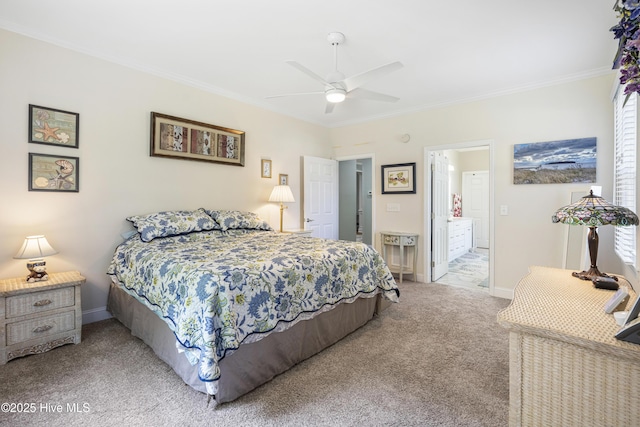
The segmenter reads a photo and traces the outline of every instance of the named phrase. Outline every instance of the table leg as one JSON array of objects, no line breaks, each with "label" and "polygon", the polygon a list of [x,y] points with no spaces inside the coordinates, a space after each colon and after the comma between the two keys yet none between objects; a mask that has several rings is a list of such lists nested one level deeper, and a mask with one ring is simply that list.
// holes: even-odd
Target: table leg
[{"label": "table leg", "polygon": [[399,274],[399,278],[401,284],[402,282],[403,276],[404,256],[404,247],[401,238],[400,247],[399,245],[400,255],[400,259]]},{"label": "table leg", "polygon": [[417,270],[418,250],[418,240],[416,236],[415,244],[413,247],[414,254],[413,265],[413,277],[415,282],[417,282],[417,278],[416,274]]}]

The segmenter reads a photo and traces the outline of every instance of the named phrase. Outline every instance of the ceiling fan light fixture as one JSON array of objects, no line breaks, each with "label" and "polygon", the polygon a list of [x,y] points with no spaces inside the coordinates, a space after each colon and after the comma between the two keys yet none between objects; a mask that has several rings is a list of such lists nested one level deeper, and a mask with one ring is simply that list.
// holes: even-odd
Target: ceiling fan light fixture
[{"label": "ceiling fan light fixture", "polygon": [[335,103],[339,103],[344,101],[346,97],[346,90],[339,88],[334,88],[327,90],[325,93],[327,102]]}]

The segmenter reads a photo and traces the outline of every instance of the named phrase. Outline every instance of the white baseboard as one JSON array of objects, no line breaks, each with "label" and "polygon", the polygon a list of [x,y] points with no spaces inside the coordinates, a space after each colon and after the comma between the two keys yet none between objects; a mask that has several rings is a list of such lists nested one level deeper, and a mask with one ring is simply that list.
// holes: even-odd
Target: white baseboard
[{"label": "white baseboard", "polygon": [[492,296],[508,299],[513,299],[513,294],[514,290],[509,288],[504,288],[494,287],[494,290]]},{"label": "white baseboard", "polygon": [[107,311],[106,306],[101,307],[84,311],[82,313],[82,320],[83,324],[87,324],[111,318],[113,316]]}]

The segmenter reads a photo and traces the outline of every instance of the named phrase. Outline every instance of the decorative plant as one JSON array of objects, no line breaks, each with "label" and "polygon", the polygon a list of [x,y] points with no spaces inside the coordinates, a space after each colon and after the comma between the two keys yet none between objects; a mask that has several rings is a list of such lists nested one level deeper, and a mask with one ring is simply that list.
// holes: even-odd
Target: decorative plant
[{"label": "decorative plant", "polygon": [[613,69],[620,68],[620,83],[626,86],[624,92],[627,97],[635,92],[640,93],[640,67],[639,60],[640,56],[639,52],[640,44],[640,1],[628,0],[617,0],[613,8],[618,14],[620,22],[611,28],[615,39],[619,39],[619,43],[618,50],[614,59]]}]

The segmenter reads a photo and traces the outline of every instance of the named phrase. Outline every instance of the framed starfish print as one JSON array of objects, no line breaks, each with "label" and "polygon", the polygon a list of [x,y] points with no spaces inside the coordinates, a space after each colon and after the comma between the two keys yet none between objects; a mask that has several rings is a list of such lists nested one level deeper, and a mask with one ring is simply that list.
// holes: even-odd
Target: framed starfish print
[{"label": "framed starfish print", "polygon": [[51,108],[33,105],[29,104],[29,142],[34,143],[78,148],[79,142],[79,114],[75,113]]}]

